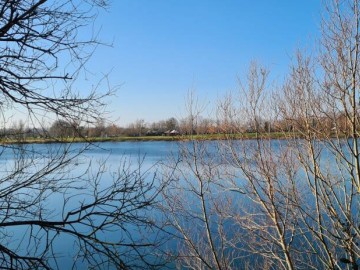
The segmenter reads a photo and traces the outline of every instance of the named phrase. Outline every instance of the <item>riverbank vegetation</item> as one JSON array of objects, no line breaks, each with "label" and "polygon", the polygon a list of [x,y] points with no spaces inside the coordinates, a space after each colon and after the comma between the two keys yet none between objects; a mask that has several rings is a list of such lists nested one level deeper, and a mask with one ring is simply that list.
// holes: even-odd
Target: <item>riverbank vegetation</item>
[{"label": "riverbank vegetation", "polygon": [[[223,140],[227,140],[230,138],[236,140],[243,140],[256,139],[259,134],[255,132],[253,133],[222,134],[208,134],[186,135],[166,136],[168,135],[149,136],[151,135],[143,136],[128,136],[96,137],[71,137],[73,136],[65,137],[40,137],[42,136],[34,137],[25,137],[21,138],[11,137],[7,137],[0,139],[0,143],[5,144],[21,144],[44,143],[65,143],[88,142],[92,143],[97,142],[132,142],[155,141],[186,141],[197,140],[202,141]],[[269,139],[285,139],[289,136],[284,133],[276,132],[268,134],[262,134],[261,137]],[[297,138],[301,138],[300,133]]]}]

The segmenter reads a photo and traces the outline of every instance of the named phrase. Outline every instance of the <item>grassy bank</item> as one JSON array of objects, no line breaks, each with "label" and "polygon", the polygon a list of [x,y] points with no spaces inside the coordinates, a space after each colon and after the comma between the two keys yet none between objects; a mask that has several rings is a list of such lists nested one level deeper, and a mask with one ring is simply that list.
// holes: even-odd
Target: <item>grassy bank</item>
[{"label": "grassy bank", "polygon": [[[192,135],[170,136],[144,136],[132,137],[128,136],[106,137],[77,137],[55,138],[33,138],[31,137],[18,139],[14,138],[4,138],[0,139],[0,144],[19,144],[42,143],[63,143],[86,142],[125,142],[158,141],[179,141],[202,140],[212,140],[241,139],[255,139],[258,135],[255,133],[244,133],[240,134],[210,134]],[[272,132],[274,133],[262,134],[261,135],[262,138],[275,139],[283,139],[287,137],[285,133],[277,132]]]}]

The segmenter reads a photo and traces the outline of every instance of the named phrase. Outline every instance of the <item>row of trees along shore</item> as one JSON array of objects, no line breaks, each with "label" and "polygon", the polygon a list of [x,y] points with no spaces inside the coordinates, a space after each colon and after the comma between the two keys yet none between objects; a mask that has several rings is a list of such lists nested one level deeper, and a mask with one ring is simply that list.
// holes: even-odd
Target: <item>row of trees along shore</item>
[{"label": "row of trees along shore", "polygon": [[[57,120],[49,127],[34,128],[26,127],[26,123],[20,120],[9,128],[4,128],[0,131],[1,137],[10,139],[25,138],[55,138],[82,137],[87,138],[96,137],[116,137],[125,136],[129,137],[150,136],[193,135],[220,134],[228,135],[233,134],[238,135],[252,133],[266,134],[271,137],[271,133],[276,133],[276,138],[283,133],[297,132],[300,137],[306,130],[304,127],[304,119],[297,119],[293,116],[285,119],[279,119],[279,114],[273,118],[265,120],[260,117],[253,120],[244,121],[244,119],[219,119],[214,120],[210,118],[201,117],[200,115],[194,120],[189,117],[178,120],[173,117],[166,120],[162,120],[151,123],[147,123],[143,120],[138,120],[124,127],[119,126],[113,123],[108,124],[104,119],[99,120],[90,127],[87,127],[77,123],[69,122],[65,120]],[[351,132],[351,125],[347,119],[346,112],[340,111],[335,114],[333,119],[323,117],[313,116],[308,119],[309,124],[312,128],[325,136],[335,135],[340,135],[346,138]]]},{"label": "row of trees along shore", "polygon": [[[360,265],[360,151],[359,141],[360,119],[359,109],[360,69],[360,0],[329,0],[323,2],[323,19],[321,23],[321,36],[315,50],[308,54],[299,52],[295,56],[288,75],[280,87],[270,87],[269,70],[253,63],[247,75],[239,79],[239,92],[227,95],[217,104],[215,123],[201,116],[204,109],[192,94],[187,103],[186,129],[190,134],[211,132],[212,127],[227,135],[227,140],[216,141],[188,140],[177,144],[179,151],[152,166],[145,166],[141,157],[135,165],[119,158],[116,168],[110,168],[106,160],[95,160],[83,154],[97,145],[87,142],[76,144],[46,144],[42,145],[2,144],[0,174],[0,269],[63,269],[66,261],[71,269],[310,269],[339,269],[358,270]],[[87,131],[98,137],[109,128],[102,119],[106,98],[112,95],[112,89],[95,88],[86,93],[74,83],[82,78],[88,60],[98,43],[96,32],[85,38],[98,13],[108,5],[106,0],[0,0],[0,118],[4,127],[9,114],[15,110],[27,115],[31,127],[43,127],[43,123],[54,123],[44,129],[49,136],[72,136]],[[141,136],[148,131],[177,126],[180,130],[183,122],[170,119],[146,128],[143,120],[134,123],[132,135]],[[254,140],[235,140],[231,134],[255,132]],[[283,130],[285,140],[271,140],[266,134]],[[26,134],[23,123],[14,127],[12,136]],[[71,248],[64,251],[61,247],[69,243]],[[85,128],[75,123],[88,123]]]}]

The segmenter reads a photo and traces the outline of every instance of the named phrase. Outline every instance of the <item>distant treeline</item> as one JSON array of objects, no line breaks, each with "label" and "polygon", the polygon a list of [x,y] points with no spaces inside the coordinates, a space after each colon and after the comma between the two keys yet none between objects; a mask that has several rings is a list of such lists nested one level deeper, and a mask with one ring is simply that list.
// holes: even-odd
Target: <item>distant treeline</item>
[{"label": "distant treeline", "polygon": [[[129,137],[152,136],[200,135],[205,134],[227,134],[250,133],[256,132],[263,133],[300,131],[309,123],[298,119],[266,120],[256,119],[256,121],[247,121],[244,119],[234,119],[224,118],[220,120],[198,117],[189,117],[179,120],[173,117],[167,119],[151,123],[147,123],[143,120],[138,120],[124,127],[119,126],[113,123],[107,123],[103,119],[94,124],[87,126],[82,125],[63,120],[56,120],[49,128],[28,128],[24,122],[20,121],[9,128],[3,128],[0,132],[0,136],[11,139],[32,138],[45,138],[92,137],[112,137],[125,136]],[[330,122],[325,119],[314,118],[310,123],[312,127],[322,133],[327,134],[333,132],[334,126],[339,128],[345,136],[352,129],[348,124],[344,115],[340,114],[335,121]]]}]

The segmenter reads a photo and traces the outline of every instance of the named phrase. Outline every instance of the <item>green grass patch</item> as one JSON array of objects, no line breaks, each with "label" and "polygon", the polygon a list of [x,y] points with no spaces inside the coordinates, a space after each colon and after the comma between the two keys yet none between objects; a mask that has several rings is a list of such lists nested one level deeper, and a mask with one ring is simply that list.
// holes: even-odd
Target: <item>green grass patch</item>
[{"label": "green grass patch", "polygon": [[0,143],[5,144],[19,144],[42,143],[65,143],[88,142],[130,142],[153,141],[179,141],[202,140],[224,140],[233,139],[237,140],[246,139],[254,139],[258,138],[267,139],[283,139],[291,137],[294,137],[294,134],[279,132],[273,132],[271,133],[264,133],[260,134],[254,133],[223,134],[208,134],[190,135],[168,136],[143,136],[133,137],[127,136],[105,137],[77,137],[55,138],[34,138],[30,137],[24,138],[4,138],[0,139]]}]

